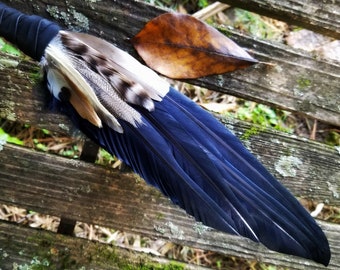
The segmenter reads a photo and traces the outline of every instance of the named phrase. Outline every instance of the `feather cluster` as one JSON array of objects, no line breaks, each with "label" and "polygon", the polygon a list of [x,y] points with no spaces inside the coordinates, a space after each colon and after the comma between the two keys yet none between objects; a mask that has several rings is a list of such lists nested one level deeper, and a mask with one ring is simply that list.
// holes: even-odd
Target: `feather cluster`
[{"label": "feather cluster", "polygon": [[[287,189],[282,186],[242,144],[237,138],[209,113],[171,87],[154,72],[123,51],[101,39],[85,34],[62,31],[59,26],[40,17],[25,15],[0,3],[0,34],[12,41],[32,57],[41,61],[47,75],[49,89],[72,120],[88,137],[122,160],[150,184],[158,188],[174,202],[204,224],[225,232],[243,236],[263,244],[273,250],[314,260],[325,265],[329,263],[331,254],[327,238],[315,221]],[[186,28],[195,35],[203,31],[192,31],[192,24],[188,23]],[[170,33],[174,24],[165,19],[166,27],[170,25]],[[168,64],[177,69],[179,63],[171,62]],[[175,35],[181,39],[187,36]],[[180,19],[184,16],[174,16]]]},{"label": "feather cluster", "polygon": [[183,208],[197,219],[207,225],[225,232],[243,236],[261,243],[273,250],[312,259],[326,265],[329,261],[330,251],[326,237],[310,215],[299,203],[247,150],[238,139],[210,114],[171,87],[155,73],[124,52],[103,40],[84,34],[60,31],[46,48],[44,62],[50,90],[57,99],[61,100],[65,110],[71,118],[85,134],[111,153],[121,159],[150,184],[158,188],[176,204]]},{"label": "feather cluster", "polygon": [[169,89],[169,85],[154,72],[120,49],[101,39],[86,34],[62,31],[50,42],[45,51],[45,56],[42,62],[47,74],[48,86],[51,92],[57,99],[70,102],[81,117],[98,127],[102,127],[102,121],[116,131],[122,133],[123,129],[117,119],[121,119],[136,127],[142,123],[141,115],[130,104],[141,106],[149,111],[154,110],[154,101],[161,101]]}]

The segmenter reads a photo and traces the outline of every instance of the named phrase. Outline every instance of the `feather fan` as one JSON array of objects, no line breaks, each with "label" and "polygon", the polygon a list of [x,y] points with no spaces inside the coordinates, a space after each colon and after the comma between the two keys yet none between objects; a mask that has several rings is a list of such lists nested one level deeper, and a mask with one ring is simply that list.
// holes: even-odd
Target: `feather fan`
[{"label": "feather fan", "polygon": [[47,73],[48,87],[53,95],[54,99],[85,134],[111,153],[116,155],[149,183],[159,189],[175,203],[206,225],[225,232],[246,237],[263,244],[273,250],[314,260],[327,265],[330,259],[330,251],[327,239],[319,226],[288,190],[279,183],[242,144],[238,139],[209,113],[175,90],[154,72],[123,51],[103,40],[86,34],[76,33],[61,30],[59,26],[43,18],[25,15],[0,3],[0,35],[15,43],[25,52],[40,62]]}]

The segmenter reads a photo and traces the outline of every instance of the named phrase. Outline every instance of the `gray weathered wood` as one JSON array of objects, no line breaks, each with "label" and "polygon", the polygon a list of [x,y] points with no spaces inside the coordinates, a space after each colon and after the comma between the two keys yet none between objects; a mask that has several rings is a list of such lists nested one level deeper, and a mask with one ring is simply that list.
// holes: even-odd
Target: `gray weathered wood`
[{"label": "gray weathered wood", "polygon": [[[11,204],[44,213],[59,216],[66,216],[72,219],[122,230],[152,237],[164,238],[174,242],[199,248],[215,251],[234,256],[258,260],[262,262],[289,267],[293,269],[323,269],[318,264],[299,258],[275,253],[249,240],[208,229],[196,223],[180,209],[173,205],[156,190],[131,174],[124,174],[99,166],[48,154],[37,152],[11,145],[5,145],[0,154],[0,203]],[[320,222],[330,242],[333,257],[329,269],[335,269],[339,263],[340,253],[340,233],[339,226]]]},{"label": "gray weathered wood", "polygon": [[[0,91],[1,95],[0,104],[0,118],[7,119],[13,121],[19,121],[23,123],[34,124],[41,128],[47,128],[52,131],[64,131],[71,133],[70,128],[71,127],[70,122],[67,118],[52,112],[54,109],[49,107],[49,98],[48,91],[44,82],[39,66],[34,62],[24,60],[21,58],[5,56],[0,53]],[[39,110],[40,114],[36,114]]]},{"label": "gray weathered wood", "polygon": [[322,1],[316,0],[221,0],[219,1],[248,10],[260,14],[293,24],[318,32],[324,35],[328,35],[337,39],[340,39],[340,0],[328,0]]},{"label": "gray weathered wood", "polygon": [[[325,122],[340,126],[340,109],[339,102],[340,88],[340,64],[332,63],[319,59],[311,54],[296,50],[284,45],[256,39],[244,36],[236,32],[224,29],[228,36],[235,40],[242,46],[248,49],[260,60],[272,63],[275,66],[268,66],[260,64],[246,70],[218,76],[213,76],[190,82],[195,84],[211,88],[213,90],[224,92],[251,100],[274,105],[287,110],[296,111]],[[65,2],[61,0],[54,1],[50,0],[44,1],[35,1],[35,5],[28,0],[22,1],[16,0],[10,1],[3,1],[23,11],[39,14],[55,20],[69,28],[73,28],[100,36],[118,46],[136,55],[130,43],[129,39],[139,32],[144,24],[150,19],[166,11],[131,0],[123,1],[113,1],[104,0],[95,2],[75,0],[68,1],[67,9]]]},{"label": "gray weathered wood", "polygon": [[[29,269],[46,269],[38,263],[49,263],[48,269],[87,269],[106,270],[139,269],[141,265],[150,269],[160,269],[161,265],[164,267],[180,266],[184,269],[201,270],[207,269],[202,267],[176,262],[162,258],[109,245],[79,238],[65,236],[51,232],[29,228],[6,222],[0,220],[0,269],[27,269],[23,267],[27,265]],[[14,268],[15,264],[18,268]]]}]

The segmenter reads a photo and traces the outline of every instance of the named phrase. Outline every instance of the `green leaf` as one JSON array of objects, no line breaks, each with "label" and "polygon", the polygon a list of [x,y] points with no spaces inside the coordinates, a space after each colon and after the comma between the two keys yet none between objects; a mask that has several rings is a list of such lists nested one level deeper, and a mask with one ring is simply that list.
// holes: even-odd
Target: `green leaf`
[{"label": "green leaf", "polygon": [[21,55],[21,51],[17,49],[17,48],[10,44],[4,41],[4,40],[0,38],[0,51],[6,53],[11,54],[16,56],[20,56]]},{"label": "green leaf", "polygon": [[24,143],[23,141],[15,137],[13,137],[8,134],[1,128],[0,129],[0,141],[7,141],[5,142],[10,143],[18,145],[23,145]]}]

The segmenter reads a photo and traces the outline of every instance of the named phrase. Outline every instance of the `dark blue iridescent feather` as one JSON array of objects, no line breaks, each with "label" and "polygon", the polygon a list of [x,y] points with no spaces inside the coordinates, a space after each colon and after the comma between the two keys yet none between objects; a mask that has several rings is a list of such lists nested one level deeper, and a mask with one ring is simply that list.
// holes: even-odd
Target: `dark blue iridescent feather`
[{"label": "dark blue iridescent feather", "polygon": [[0,4],[0,36],[5,37],[9,41],[15,44],[25,53],[39,62],[44,53],[47,46],[51,40],[61,29],[58,25],[48,20],[35,15],[26,15],[1,3]]},{"label": "dark blue iridescent feather", "polygon": [[245,148],[239,140],[211,115],[172,88],[162,102],[156,103],[156,109],[152,112],[141,110],[145,124],[137,129],[123,122],[121,124],[124,130],[123,134],[115,133],[105,125],[101,128],[97,128],[80,118],[70,106],[66,106],[69,115],[72,119],[84,133],[111,153],[115,154],[150,184],[157,187],[174,202],[208,226],[233,234],[241,235],[262,243],[271,249],[284,253],[291,254],[315,260],[326,265],[330,255],[327,239],[312,217],[299,203]]}]

